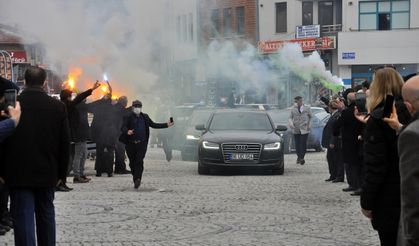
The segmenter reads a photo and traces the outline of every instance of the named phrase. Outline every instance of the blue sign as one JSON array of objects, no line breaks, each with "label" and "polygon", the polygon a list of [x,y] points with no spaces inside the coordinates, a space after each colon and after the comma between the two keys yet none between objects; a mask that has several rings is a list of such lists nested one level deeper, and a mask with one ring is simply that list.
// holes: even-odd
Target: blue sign
[{"label": "blue sign", "polygon": [[342,59],[347,60],[351,60],[355,59],[355,52],[343,52],[342,55]]}]

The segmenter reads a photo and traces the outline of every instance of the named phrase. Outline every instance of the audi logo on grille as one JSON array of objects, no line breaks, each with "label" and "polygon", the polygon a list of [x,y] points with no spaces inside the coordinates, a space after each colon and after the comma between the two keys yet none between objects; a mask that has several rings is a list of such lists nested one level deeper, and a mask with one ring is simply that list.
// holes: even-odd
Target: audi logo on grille
[{"label": "audi logo on grille", "polygon": [[237,150],[241,150],[241,151],[249,149],[248,148],[248,146],[246,145],[236,145],[235,148]]}]

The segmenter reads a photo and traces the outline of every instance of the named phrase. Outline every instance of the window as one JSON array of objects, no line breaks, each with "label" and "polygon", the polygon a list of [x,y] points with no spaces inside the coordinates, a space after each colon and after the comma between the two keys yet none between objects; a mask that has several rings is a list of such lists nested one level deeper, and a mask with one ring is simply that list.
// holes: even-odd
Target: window
[{"label": "window", "polygon": [[211,35],[214,37],[215,36],[219,33],[220,29],[219,12],[219,10],[218,9],[214,9],[212,12],[211,19],[212,27],[212,31]]},{"label": "window", "polygon": [[359,30],[387,30],[403,28],[409,28],[410,24],[410,0],[385,0],[383,1],[376,1],[360,2],[359,7]]},{"label": "window", "polygon": [[286,2],[282,2],[280,3],[276,3],[276,33],[287,32],[287,4]]},{"label": "window", "polygon": [[237,30],[237,34],[239,35],[243,35],[245,32],[245,8],[243,7],[236,7],[236,16]]},{"label": "window", "polygon": [[190,41],[193,41],[194,37],[194,32],[193,19],[193,15],[191,12],[189,15],[189,35]]},{"label": "window", "polygon": [[302,25],[312,25],[313,23],[313,2],[309,2],[305,1],[307,2],[302,2]]},{"label": "window", "polygon": [[321,25],[332,25],[334,24],[333,1],[321,1],[319,2],[318,11],[318,23]]},{"label": "window", "polygon": [[391,29],[390,24],[390,13],[379,13],[378,16],[378,30],[389,30]]},{"label": "window", "polygon": [[224,36],[227,37],[231,36],[232,32],[232,9],[230,8],[225,8],[223,12],[224,12],[224,27],[223,25],[224,32]]}]

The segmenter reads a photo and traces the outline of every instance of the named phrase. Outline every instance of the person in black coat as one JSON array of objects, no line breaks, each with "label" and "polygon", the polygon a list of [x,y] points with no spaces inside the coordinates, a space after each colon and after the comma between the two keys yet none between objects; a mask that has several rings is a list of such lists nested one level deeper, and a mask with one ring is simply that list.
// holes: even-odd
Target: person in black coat
[{"label": "person in black coat", "polygon": [[38,245],[55,245],[55,226],[54,195],[56,184],[66,179],[69,156],[70,135],[65,105],[59,101],[47,95],[43,89],[47,73],[43,69],[36,67],[29,67],[25,73],[25,88],[18,98],[21,105],[22,115],[18,126],[10,137],[6,139],[4,146],[4,157],[0,166],[0,176],[10,188],[11,212],[13,218],[15,245],[36,245],[35,236],[35,218],[36,220],[36,239]]},{"label": "person in black coat", "polygon": [[122,128],[122,133],[119,139],[126,144],[126,149],[129,160],[129,163],[133,177],[134,185],[135,190],[140,186],[143,172],[144,168],[144,164],[143,160],[145,156],[147,150],[148,142],[150,134],[150,127],[155,128],[167,128],[173,125],[174,123],[169,121],[166,123],[156,123],[152,121],[148,115],[142,112],[142,103],[136,99],[132,104],[132,111],[124,120]]},{"label": "person in black coat", "polygon": [[120,134],[120,130],[115,120],[115,108],[113,104],[112,106],[111,94],[106,94],[103,98],[92,103],[88,104],[89,112],[93,113],[94,117],[91,126],[91,135],[92,139],[96,144],[96,155],[95,164],[96,176],[99,177],[104,173],[107,173],[108,177],[113,177],[113,169],[114,155],[116,143]]},{"label": "person in black coat", "polygon": [[331,181],[335,183],[344,181],[344,171],[342,159],[342,152],[341,135],[335,136],[333,134],[333,129],[335,124],[341,115],[341,105],[340,103],[336,98],[329,103],[329,112],[331,112],[331,116],[325,126],[323,131],[322,140],[322,146],[327,149],[327,159],[330,177],[324,181],[328,182]]},{"label": "person in black coat", "polygon": [[[99,82],[96,82],[91,89],[89,89],[79,94],[72,100],[72,91],[67,89],[62,90],[60,94],[60,99],[66,106],[69,121],[72,153],[74,150],[74,155],[71,155],[69,167],[72,167],[74,176],[73,181],[75,183],[84,183],[90,181],[84,174],[82,170],[84,169],[84,163],[87,156],[87,147],[86,143],[88,136],[88,132],[87,111],[83,112],[84,115],[80,114],[80,111],[84,109],[82,105],[79,109],[78,107],[82,104],[86,104],[84,102],[86,98],[92,94],[92,92],[100,86]],[[63,188],[59,187],[58,190],[63,191],[69,190],[64,181],[62,184]],[[86,123],[87,125],[87,130],[86,127]]]},{"label": "person in black coat", "polygon": [[355,191],[354,195],[359,195],[362,182],[362,143],[359,136],[362,136],[363,130],[364,125],[356,119],[354,115],[355,105],[355,93],[351,92],[347,94],[346,101],[348,105],[342,112],[340,117],[334,125],[333,135],[336,136],[342,135],[342,153],[344,168],[346,174],[347,180],[349,187],[343,189],[344,192],[351,191]]},{"label": "person in black coat", "polygon": [[370,115],[366,123],[364,139],[364,152],[365,176],[362,188],[361,199],[361,203],[362,213],[371,220],[373,228],[378,231],[381,245],[396,245],[398,228],[400,216],[400,185],[399,162],[397,146],[397,133],[388,124],[383,121],[383,106],[386,96],[390,94],[395,98],[395,104],[400,122],[405,125],[410,119],[410,115],[405,106],[401,97],[401,91],[403,84],[403,80],[399,74],[395,69],[387,67],[376,71],[367,99],[367,108]]},{"label": "person in black coat", "polygon": [[[128,174],[132,173],[130,171],[126,169],[125,156],[126,151],[125,146],[125,144],[118,140],[116,143],[115,150],[115,168],[114,170],[115,174]],[[119,97],[116,104],[114,105],[115,109],[115,122],[117,129],[121,129],[123,124],[123,121],[124,117],[128,115],[130,111],[126,108],[127,106],[128,100],[126,96],[122,96],[120,97]]]}]

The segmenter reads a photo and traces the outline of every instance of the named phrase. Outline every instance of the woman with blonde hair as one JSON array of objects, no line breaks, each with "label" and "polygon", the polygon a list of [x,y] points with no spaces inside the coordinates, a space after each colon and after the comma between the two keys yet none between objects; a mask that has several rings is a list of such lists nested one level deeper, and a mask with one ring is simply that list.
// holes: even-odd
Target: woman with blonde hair
[{"label": "woman with blonde hair", "polygon": [[374,78],[369,90],[369,94],[367,98],[367,108],[370,116],[366,124],[364,135],[364,157],[365,175],[362,186],[361,201],[362,213],[371,220],[373,228],[378,231],[380,241],[382,246],[390,245],[392,246],[396,245],[398,227],[400,215],[400,194],[399,161],[397,147],[397,133],[383,121],[383,107],[388,94],[393,96],[398,115],[402,124],[408,123],[410,116],[401,98],[401,90],[404,82],[401,76],[394,68],[384,67],[375,71]]}]

